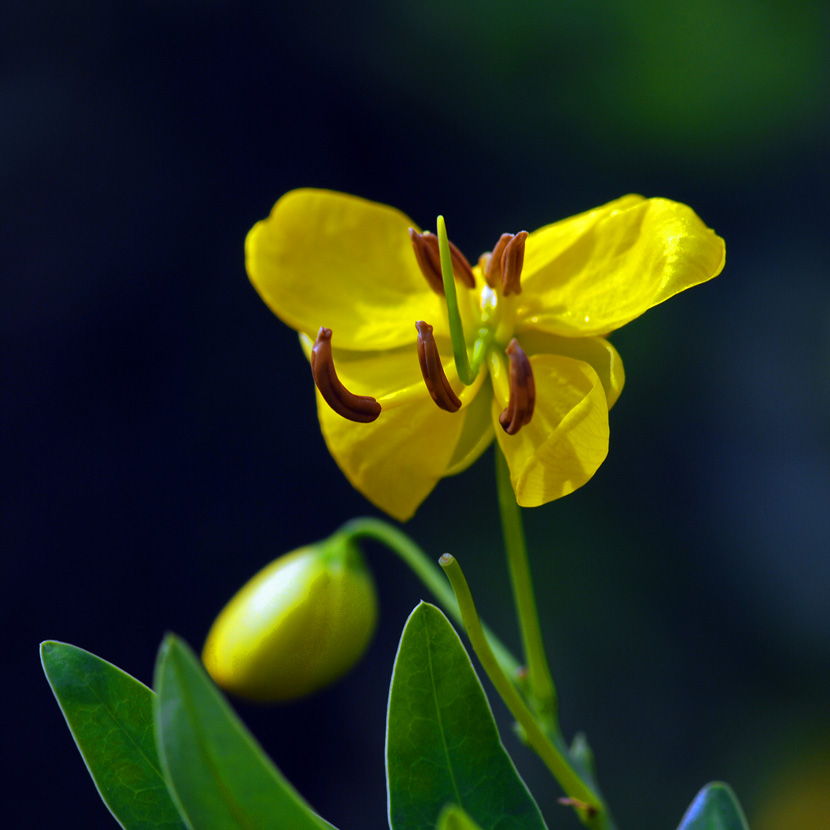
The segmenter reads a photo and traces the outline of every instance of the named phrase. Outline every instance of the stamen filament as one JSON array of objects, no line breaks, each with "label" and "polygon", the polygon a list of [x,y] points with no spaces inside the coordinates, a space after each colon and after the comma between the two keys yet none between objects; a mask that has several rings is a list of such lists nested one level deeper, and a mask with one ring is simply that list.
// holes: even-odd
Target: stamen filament
[{"label": "stamen filament", "polygon": [[433,327],[424,321],[418,321],[415,326],[418,331],[418,353],[420,365],[425,384],[432,398],[439,408],[449,412],[457,412],[463,404],[451,387],[442,366],[437,346],[433,334]]},{"label": "stamen filament", "polygon": [[447,307],[453,353],[457,373],[461,382],[468,386],[474,383],[476,376],[473,372],[469,361],[453,276],[452,259],[449,245],[444,217],[440,215],[437,218],[437,233],[444,290]]},{"label": "stamen filament", "polygon": [[331,346],[332,330],[321,327],[314,345],[311,350],[311,368],[315,383],[323,398],[333,411],[352,422],[369,423],[377,419],[381,412],[381,406],[374,397],[353,394],[344,386],[337,376],[334,366]]}]

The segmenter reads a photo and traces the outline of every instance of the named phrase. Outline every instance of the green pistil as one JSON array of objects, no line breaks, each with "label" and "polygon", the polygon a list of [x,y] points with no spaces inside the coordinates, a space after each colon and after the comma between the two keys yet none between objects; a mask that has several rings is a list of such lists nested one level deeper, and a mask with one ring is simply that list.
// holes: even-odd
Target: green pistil
[{"label": "green pistil", "polygon": [[439,215],[437,219],[437,232],[443,283],[447,308],[454,359],[459,379],[467,386],[472,385],[475,380],[477,372],[473,371],[468,356],[462,323],[460,315],[452,267],[451,256],[445,222],[443,216]]},{"label": "green pistil", "polygon": [[475,377],[479,370],[486,360],[488,352],[494,340],[495,334],[492,328],[487,326],[483,326],[479,329],[479,333],[473,345],[472,352],[471,367]]}]

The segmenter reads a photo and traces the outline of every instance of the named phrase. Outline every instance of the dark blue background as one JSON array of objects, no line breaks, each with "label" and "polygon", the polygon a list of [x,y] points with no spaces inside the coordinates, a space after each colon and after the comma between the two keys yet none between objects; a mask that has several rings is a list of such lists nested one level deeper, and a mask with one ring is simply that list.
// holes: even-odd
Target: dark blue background
[{"label": "dark blue background", "polygon": [[[507,229],[536,227],[632,191],[686,201],[727,240],[727,267],[719,279],[661,306],[614,336],[627,369],[628,385],[613,414],[610,458],[589,485],[564,501],[526,513],[534,570],[567,733],[585,728],[597,755],[602,785],[622,827],[672,828],[701,784],[716,777],[733,783],[755,828],[826,827],[830,778],[830,543],[830,285],[827,271],[828,11],[820,0],[568,3],[310,3],[302,8],[271,2],[12,2],[0,10],[0,265],[2,272],[2,567],[6,747],[17,783],[5,799],[19,827],[110,827],[37,664],[37,643],[51,637],[87,647],[149,683],[162,633],[173,629],[198,648],[214,615],[242,582],[278,554],[328,534],[352,515],[374,512],[341,476],[319,436],[310,378],[293,333],[273,317],[246,281],[242,247],[245,234],[283,192],[297,186],[326,186],[396,205],[426,227],[444,212],[454,240],[473,258]],[[401,626],[424,590],[387,552],[367,547],[381,589],[382,625],[366,661],[343,683],[293,707],[238,709],[279,765],[319,811],[342,829],[385,826],[383,729],[388,679]],[[490,452],[470,472],[441,483],[407,528],[435,556],[448,549],[462,561],[484,615],[517,646],[499,547]],[[553,827],[574,827],[539,763],[515,743],[500,703],[493,701],[508,743]]]}]

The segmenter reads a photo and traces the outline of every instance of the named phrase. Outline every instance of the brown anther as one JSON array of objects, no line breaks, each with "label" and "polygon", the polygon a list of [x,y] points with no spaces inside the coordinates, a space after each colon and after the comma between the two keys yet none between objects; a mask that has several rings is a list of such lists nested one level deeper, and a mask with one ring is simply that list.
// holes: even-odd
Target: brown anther
[{"label": "brown anther", "polygon": [[348,391],[337,376],[334,366],[331,346],[332,330],[321,327],[311,353],[311,368],[315,383],[323,398],[333,411],[345,418],[354,422],[369,423],[377,419],[381,412],[381,406],[374,397],[357,395]]},{"label": "brown anther", "polygon": [[503,295],[520,294],[522,289],[520,279],[524,259],[525,243],[529,232],[521,231],[509,240],[501,256],[501,275]]},{"label": "brown anther", "polygon": [[503,233],[500,237],[490,255],[485,277],[488,284],[491,288],[495,288],[502,283],[502,279],[501,262],[504,251],[509,242],[513,239],[513,234],[507,233]]},{"label": "brown anther", "polygon": [[448,240],[454,276],[458,279],[469,289],[475,288],[475,277],[471,265],[459,248],[450,240]]},{"label": "brown anther", "polygon": [[437,346],[433,334],[433,327],[423,321],[417,321],[416,326],[418,333],[418,355],[423,378],[431,397],[440,409],[450,412],[456,412],[462,405],[461,401],[453,391],[444,372]]},{"label": "brown anther", "polygon": [[530,422],[533,414],[535,402],[535,383],[530,362],[525,352],[514,337],[505,351],[510,359],[509,388],[509,398],[508,405],[499,417],[499,422],[507,435],[514,435],[524,426]]},{"label": "brown anther", "polygon": [[[431,288],[440,295],[444,296],[443,280],[441,268],[438,237],[427,231],[420,234],[410,227],[409,232],[418,265]],[[461,251],[448,239],[450,250],[453,274],[458,279],[468,288],[475,288],[475,281],[473,271],[468,261]]]},{"label": "brown anther", "polygon": [[413,228],[409,228],[409,232],[417,262],[430,287],[439,295],[444,296],[443,282],[440,265],[440,259],[437,238],[427,232],[423,233],[416,232]]}]

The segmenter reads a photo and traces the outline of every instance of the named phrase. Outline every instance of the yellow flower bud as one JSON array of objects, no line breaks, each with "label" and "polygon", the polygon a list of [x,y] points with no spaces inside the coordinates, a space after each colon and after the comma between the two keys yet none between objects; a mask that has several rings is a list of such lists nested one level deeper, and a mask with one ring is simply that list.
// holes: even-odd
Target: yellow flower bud
[{"label": "yellow flower bud", "polygon": [[240,696],[259,701],[280,701],[304,696],[331,683],[349,670],[363,654],[371,639],[377,621],[377,597],[373,579],[357,546],[339,533],[325,541],[296,550],[277,559],[254,576],[231,600],[214,622],[203,649],[203,662],[214,681],[224,689]]}]

